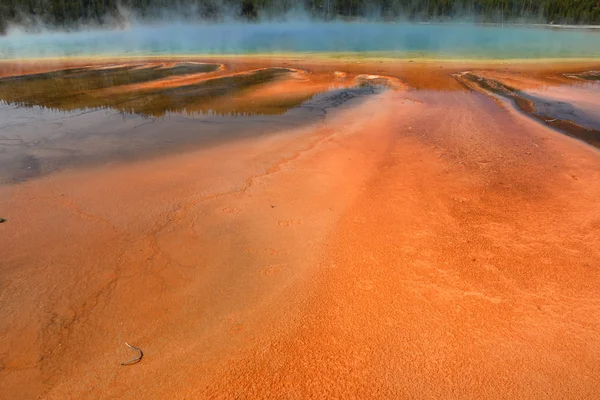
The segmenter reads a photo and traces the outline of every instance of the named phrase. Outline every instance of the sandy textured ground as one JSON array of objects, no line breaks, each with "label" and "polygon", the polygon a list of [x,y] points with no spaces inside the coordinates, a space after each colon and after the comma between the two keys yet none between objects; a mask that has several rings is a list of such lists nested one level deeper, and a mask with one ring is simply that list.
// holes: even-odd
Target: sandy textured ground
[{"label": "sandy textured ground", "polygon": [[[330,110],[322,121],[275,134],[241,139],[213,147],[148,160],[62,172],[16,185],[0,186],[0,247],[0,399],[86,399],[307,398],[596,399],[600,390],[600,151],[552,130],[481,93],[468,90],[448,75],[448,66],[429,65],[430,70],[397,67],[397,76],[419,90],[390,91]],[[123,342],[142,348],[145,358],[139,363],[125,368],[118,364],[136,355]],[[435,81],[442,90],[427,90]]]}]

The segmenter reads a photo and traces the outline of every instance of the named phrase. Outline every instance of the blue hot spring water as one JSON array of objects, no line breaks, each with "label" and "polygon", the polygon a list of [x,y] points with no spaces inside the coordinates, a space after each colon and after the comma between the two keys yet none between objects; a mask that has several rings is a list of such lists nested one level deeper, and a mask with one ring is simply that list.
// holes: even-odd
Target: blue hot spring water
[{"label": "blue hot spring water", "polygon": [[557,28],[538,26],[489,26],[466,24],[357,23],[356,23],[287,22],[254,24],[236,23],[206,24],[173,24],[140,25],[118,30],[90,30],[74,32],[47,32],[32,34],[15,32],[0,38],[0,58],[4,59],[96,55],[140,55],[224,54],[280,53],[389,52],[386,56],[409,57],[472,58],[581,58],[600,57],[600,29]]}]

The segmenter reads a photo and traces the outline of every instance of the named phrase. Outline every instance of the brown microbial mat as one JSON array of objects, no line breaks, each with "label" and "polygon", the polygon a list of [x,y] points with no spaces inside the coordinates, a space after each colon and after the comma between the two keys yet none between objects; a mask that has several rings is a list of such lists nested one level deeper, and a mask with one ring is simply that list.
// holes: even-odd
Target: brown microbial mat
[{"label": "brown microbial mat", "polygon": [[600,222],[599,83],[593,80],[600,62],[440,61],[333,58],[300,55],[292,57],[197,57],[139,60],[54,60],[0,63],[0,336],[0,399],[417,399],[597,399],[600,392]]}]

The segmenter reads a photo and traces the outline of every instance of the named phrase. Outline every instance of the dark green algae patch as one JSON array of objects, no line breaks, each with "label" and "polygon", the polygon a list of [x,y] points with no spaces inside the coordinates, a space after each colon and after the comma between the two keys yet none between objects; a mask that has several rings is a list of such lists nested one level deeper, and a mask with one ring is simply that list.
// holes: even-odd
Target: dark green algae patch
[{"label": "dark green algae patch", "polygon": [[[170,77],[215,72],[220,68],[220,64],[179,63],[171,67],[137,65],[96,68],[73,68],[43,73],[9,77],[0,79],[0,99],[7,104],[25,107],[40,107],[60,111],[67,111],[110,108],[125,113],[156,117],[164,116],[167,112],[208,113],[231,115],[280,115],[314,97],[310,95],[300,95],[280,99],[274,98],[256,102],[239,102],[227,107],[214,108],[212,102],[240,94],[245,91],[258,89],[261,85],[284,77],[292,71],[285,68],[268,68],[245,73],[211,78],[187,85],[168,87],[153,87],[149,84],[147,88],[118,90],[120,86],[150,82]],[[117,89],[106,91],[111,88]]]}]

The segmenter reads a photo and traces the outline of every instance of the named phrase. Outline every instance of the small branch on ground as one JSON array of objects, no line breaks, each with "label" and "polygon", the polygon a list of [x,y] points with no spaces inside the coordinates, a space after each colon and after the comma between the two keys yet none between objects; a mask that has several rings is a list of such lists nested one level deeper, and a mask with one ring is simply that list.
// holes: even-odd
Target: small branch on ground
[{"label": "small branch on ground", "polygon": [[139,355],[138,357],[125,362],[123,362],[119,365],[124,366],[130,365],[140,362],[143,356],[143,352],[140,349],[133,346],[126,342],[125,345],[139,353]]}]

